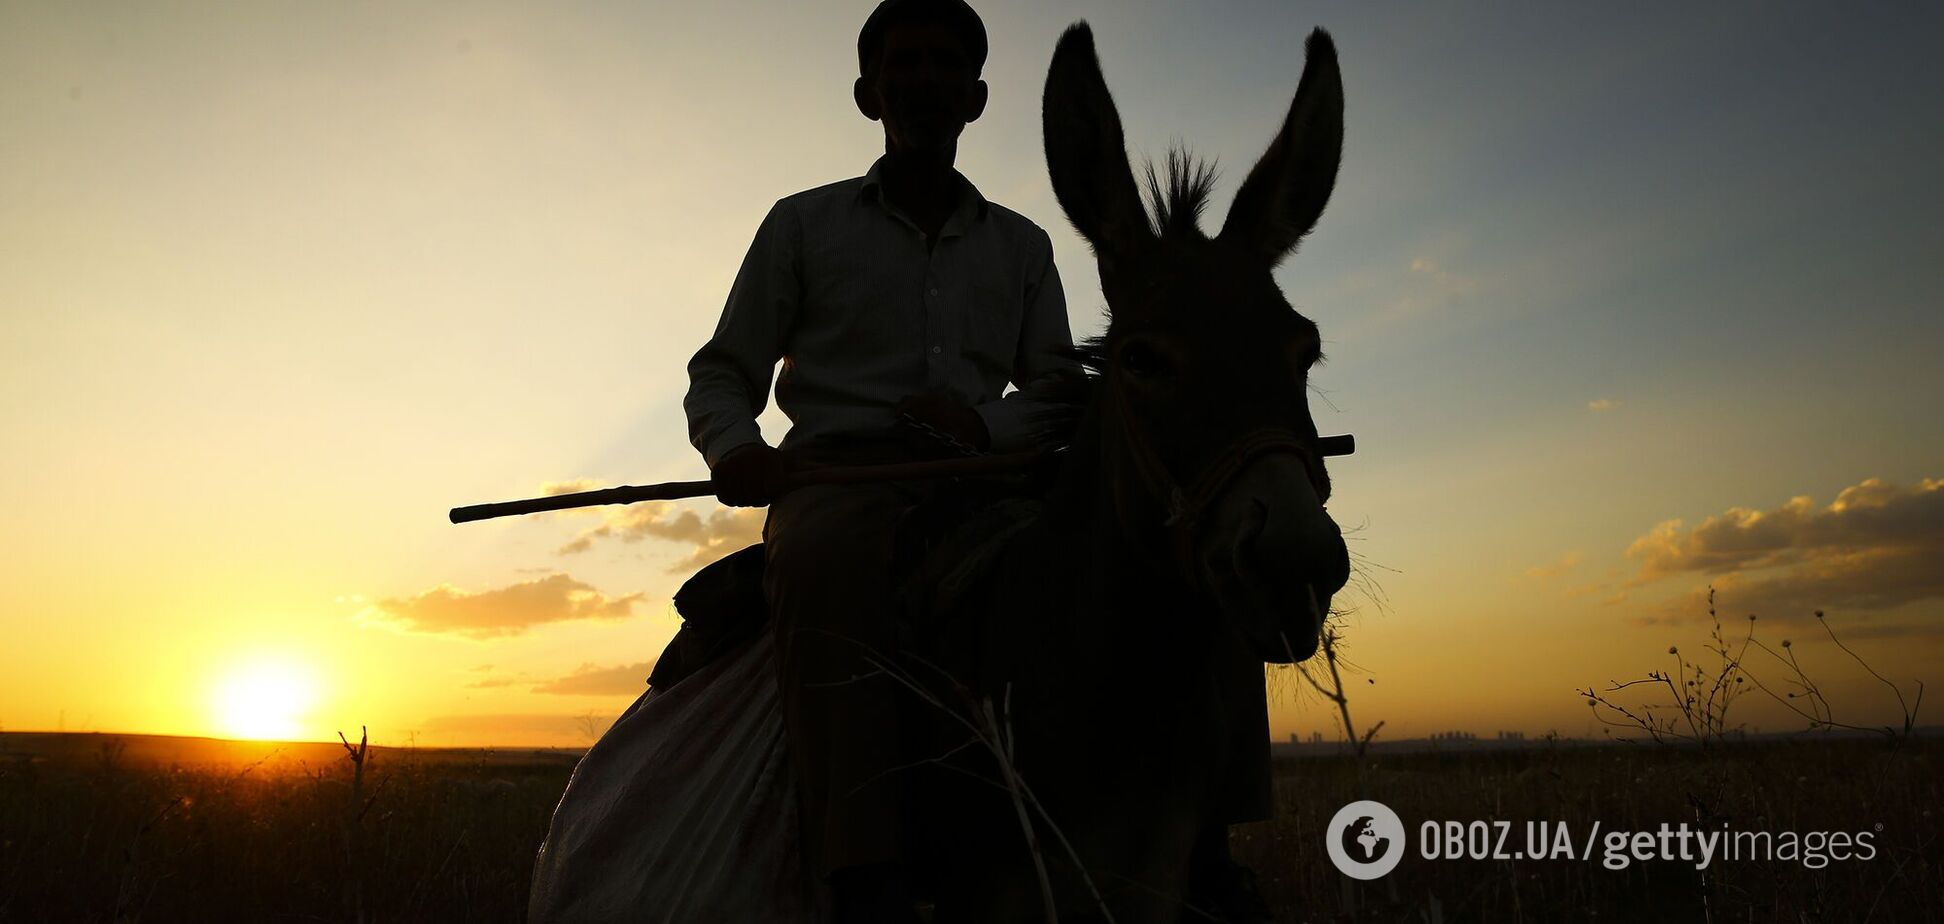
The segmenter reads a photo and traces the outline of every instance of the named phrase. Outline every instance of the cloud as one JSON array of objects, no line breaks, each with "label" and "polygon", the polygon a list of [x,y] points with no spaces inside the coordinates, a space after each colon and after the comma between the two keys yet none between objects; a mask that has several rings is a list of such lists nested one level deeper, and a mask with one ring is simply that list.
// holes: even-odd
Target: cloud
[{"label": "cloud", "polygon": [[[1751,577],[1739,572],[1726,574],[1714,582],[1719,603],[1737,613],[1767,614],[1794,619],[1809,617],[1813,611],[1837,609],[1868,612],[1886,610],[1912,601],[1944,597],[1943,547],[1920,553],[1905,549],[1870,551],[1818,559],[1794,566],[1771,577]],[[1692,594],[1697,600],[1705,595],[1698,591]]]},{"label": "cloud", "polygon": [[1495,291],[1490,279],[1474,275],[1468,267],[1462,272],[1453,269],[1467,265],[1468,241],[1452,234],[1442,234],[1420,242],[1415,254],[1405,262],[1392,257],[1336,275],[1327,288],[1305,290],[1313,304],[1350,303],[1369,306],[1369,310],[1337,320],[1326,328],[1332,341],[1343,342],[1366,339],[1418,323],[1466,322],[1497,306],[1498,302],[1482,297]]},{"label": "cloud", "polygon": [[540,488],[540,496],[553,496],[565,494],[586,492],[602,488],[603,484],[600,480],[591,478],[580,478],[562,481],[544,482]]},{"label": "cloud", "polygon": [[657,538],[689,546],[690,553],[670,566],[672,572],[693,571],[732,552],[760,541],[766,511],[759,508],[717,508],[706,517],[672,502],[642,502],[608,510],[601,525],[587,530],[557,550],[558,554],[567,555],[587,551],[595,541],[612,538],[631,543],[648,538]]},{"label": "cloud", "polygon": [[523,681],[517,678],[509,677],[497,677],[484,679],[467,684],[467,688],[483,689],[502,688],[512,686]]},{"label": "cloud", "polygon": [[[1735,507],[1687,529],[1681,520],[1664,521],[1630,544],[1625,557],[1640,564],[1633,586],[1687,574],[1706,576],[1716,588],[1721,606],[1731,612],[1801,618],[1818,609],[1882,610],[1944,595],[1944,479],[1927,479],[1907,490],[1875,478],[1844,489],[1826,508],[1801,495],[1769,512]],[[1692,594],[1678,604],[1693,613],[1697,597]]]},{"label": "cloud", "polygon": [[444,584],[408,598],[387,598],[367,607],[359,613],[360,620],[416,632],[486,638],[517,635],[538,624],[584,619],[618,619],[630,616],[634,605],[646,596],[640,592],[611,598],[561,572],[547,576],[481,592],[469,592]]},{"label": "cloud", "polygon": [[1409,268],[1412,273],[1422,275],[1442,290],[1456,292],[1466,292],[1475,287],[1473,281],[1455,274],[1441,267],[1437,261],[1423,257],[1414,257]]},{"label": "cloud", "polygon": [[1479,282],[1474,278],[1454,273],[1430,257],[1414,257],[1409,264],[1409,273],[1398,280],[1399,291],[1394,298],[1377,309],[1377,320],[1386,326],[1441,312],[1450,307],[1463,303],[1479,291]]},{"label": "cloud", "polygon": [[1587,409],[1597,413],[1609,411],[1617,408],[1624,404],[1620,399],[1598,398],[1587,403]]},{"label": "cloud", "polygon": [[1563,574],[1578,566],[1582,560],[1583,556],[1579,550],[1573,550],[1568,552],[1557,561],[1531,567],[1525,570],[1525,576],[1536,579],[1545,579]]},{"label": "cloud", "polygon": [[[466,684],[467,688],[487,689],[508,687],[522,682],[520,678],[511,676],[505,677],[483,677],[476,681]],[[476,666],[470,669],[470,673],[481,674],[490,674],[496,666],[489,663]]]},{"label": "cloud", "polygon": [[608,667],[600,667],[591,663],[585,663],[569,675],[534,686],[532,692],[537,693],[571,695],[635,695],[644,691],[647,678],[653,668],[652,661]]}]

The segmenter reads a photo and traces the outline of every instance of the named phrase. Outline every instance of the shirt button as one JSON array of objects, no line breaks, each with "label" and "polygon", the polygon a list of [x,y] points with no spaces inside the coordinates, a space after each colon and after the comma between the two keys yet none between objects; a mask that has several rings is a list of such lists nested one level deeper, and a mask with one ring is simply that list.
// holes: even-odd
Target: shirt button
[{"label": "shirt button", "polygon": [[932,354],[937,354],[941,353],[941,347],[935,344],[931,349]]},{"label": "shirt button", "polygon": [[935,287],[929,290],[929,295],[935,296],[938,294],[938,290]]}]

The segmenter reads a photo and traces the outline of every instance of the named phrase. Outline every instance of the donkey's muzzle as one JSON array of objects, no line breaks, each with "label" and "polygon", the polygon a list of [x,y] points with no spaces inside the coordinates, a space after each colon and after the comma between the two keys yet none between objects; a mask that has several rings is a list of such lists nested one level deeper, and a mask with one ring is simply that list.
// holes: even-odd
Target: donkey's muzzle
[{"label": "donkey's muzzle", "polygon": [[1285,662],[1304,659],[1314,652],[1331,598],[1349,579],[1349,558],[1341,531],[1324,509],[1302,459],[1273,454],[1256,460],[1213,505],[1198,539],[1198,562],[1203,578],[1221,610],[1253,651],[1268,661]]}]

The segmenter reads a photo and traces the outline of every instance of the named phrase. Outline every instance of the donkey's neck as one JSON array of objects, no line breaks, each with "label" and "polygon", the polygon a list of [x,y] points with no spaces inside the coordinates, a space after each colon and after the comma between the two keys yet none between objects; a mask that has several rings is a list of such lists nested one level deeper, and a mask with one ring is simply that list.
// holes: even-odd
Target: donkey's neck
[{"label": "donkey's neck", "polygon": [[1058,479],[1047,495],[1049,524],[1060,535],[1084,550],[1082,569],[1075,582],[1077,617],[1110,620],[1117,634],[1153,618],[1180,617],[1180,608],[1191,603],[1195,595],[1169,554],[1164,502],[1152,495],[1134,467],[1130,447],[1117,437],[1115,428],[1106,425],[1105,383],[1099,383],[1081,416]]}]

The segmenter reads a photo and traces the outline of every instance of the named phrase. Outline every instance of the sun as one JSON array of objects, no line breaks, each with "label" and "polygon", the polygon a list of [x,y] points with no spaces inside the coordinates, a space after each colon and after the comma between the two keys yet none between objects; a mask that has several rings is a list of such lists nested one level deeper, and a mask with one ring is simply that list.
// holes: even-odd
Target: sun
[{"label": "sun", "polygon": [[214,706],[223,731],[234,738],[286,740],[296,737],[301,731],[300,720],[315,698],[315,683],[311,671],[302,664],[287,660],[265,658],[242,664],[221,679],[214,690]]}]

